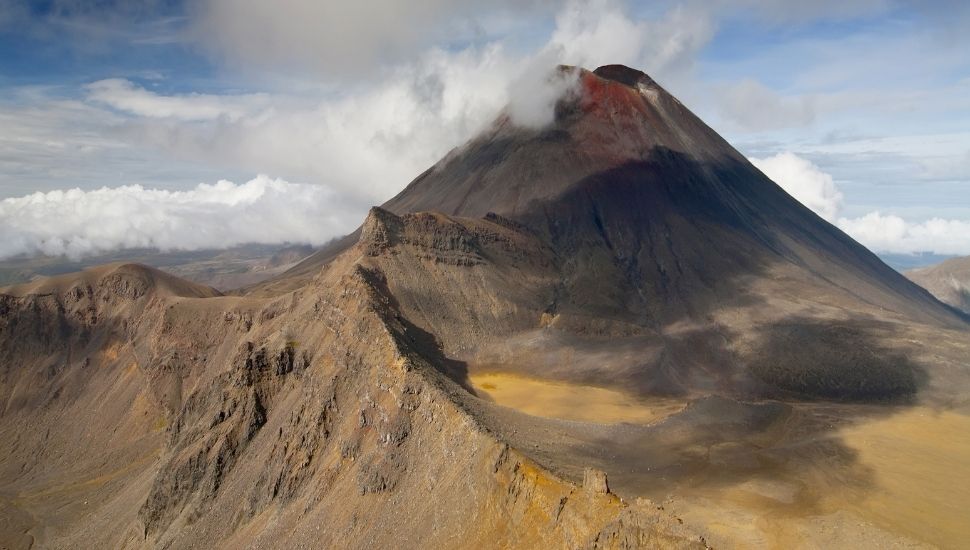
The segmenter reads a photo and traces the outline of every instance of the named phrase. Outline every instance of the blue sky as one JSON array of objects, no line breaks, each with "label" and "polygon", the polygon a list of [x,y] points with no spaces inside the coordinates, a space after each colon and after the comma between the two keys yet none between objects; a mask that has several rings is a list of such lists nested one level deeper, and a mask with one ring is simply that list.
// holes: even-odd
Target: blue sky
[{"label": "blue sky", "polygon": [[[326,203],[306,215],[329,219],[328,225],[293,222],[291,233],[274,234],[274,239],[320,242],[353,228],[370,204],[381,203],[451,148],[473,135],[514,95],[515,81],[536,67],[562,62],[590,67],[618,61],[647,71],[798,198],[876,251],[970,254],[970,49],[970,9],[959,2],[898,2],[891,0],[823,0],[811,3],[762,0],[627,2],[620,0],[495,2],[486,7],[470,1],[419,0],[407,3],[371,0],[336,6],[309,0],[200,0],[196,2],[133,0],[18,2],[0,0],[0,200],[0,230],[16,237],[0,254],[44,252],[82,254],[129,245],[131,233],[144,233],[137,243],[153,245],[158,229],[123,224],[156,199],[180,205],[178,221],[209,196],[198,184],[233,181],[222,190],[254,205],[245,215],[259,217],[259,201],[271,199],[255,191],[258,173],[295,186],[294,197],[327,196]],[[111,190],[136,184],[141,189],[184,193],[173,198],[117,201]],[[106,193],[84,197],[96,212],[86,213],[60,195],[35,195],[74,188],[87,192],[107,187]],[[116,232],[85,230],[86,215],[116,215]],[[209,247],[214,241],[186,237],[164,240],[165,247]],[[39,221],[52,212],[73,223]]]}]

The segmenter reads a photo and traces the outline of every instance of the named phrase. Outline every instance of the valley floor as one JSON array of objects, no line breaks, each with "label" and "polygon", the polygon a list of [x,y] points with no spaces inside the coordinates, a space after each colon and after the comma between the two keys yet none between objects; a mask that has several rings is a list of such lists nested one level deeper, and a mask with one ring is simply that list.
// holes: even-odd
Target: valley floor
[{"label": "valley floor", "polygon": [[[748,403],[742,411],[734,401],[712,402],[710,398],[687,405],[686,400],[638,398],[615,390],[501,374],[479,374],[470,376],[480,394],[506,410],[502,416],[515,427],[508,432],[513,440],[546,440],[523,448],[547,467],[576,475],[580,464],[561,463],[560,457],[579,454],[609,473],[611,489],[630,500],[646,496],[692,525],[703,526],[706,540],[716,548],[823,548],[878,547],[882,548],[965,547],[970,535],[966,512],[970,507],[970,438],[970,408],[946,408],[923,405],[870,405],[827,403]],[[557,439],[565,442],[571,453],[555,449]],[[546,419],[536,429],[535,416]],[[750,412],[768,406],[763,415]]]}]

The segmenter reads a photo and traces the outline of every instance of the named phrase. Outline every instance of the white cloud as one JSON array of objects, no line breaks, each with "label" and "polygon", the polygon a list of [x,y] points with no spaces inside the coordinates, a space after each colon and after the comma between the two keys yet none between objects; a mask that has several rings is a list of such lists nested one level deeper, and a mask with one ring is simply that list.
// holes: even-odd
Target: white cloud
[{"label": "white cloud", "polygon": [[691,68],[696,54],[714,35],[714,25],[707,11],[676,6],[656,20],[647,19],[635,20],[627,15],[619,2],[612,0],[576,0],[568,4],[556,17],[556,27],[548,46],[559,49],[566,63],[585,66],[591,69],[604,64],[622,64],[643,69],[654,77],[672,77]]},{"label": "white cloud", "polygon": [[842,207],[843,195],[836,186],[832,177],[807,160],[789,152],[785,152],[768,158],[749,158],[755,166],[783,188],[787,192],[827,221],[834,222]]},{"label": "white cloud", "polygon": [[530,63],[522,74],[511,82],[508,88],[509,102],[507,108],[511,121],[515,124],[529,128],[542,128],[554,122],[556,104],[561,98],[580,93],[579,70],[557,70],[554,63],[549,63],[548,56],[540,55],[537,62]]},{"label": "white cloud", "polygon": [[970,255],[970,221],[934,218],[921,222],[909,222],[897,216],[872,212],[861,217],[852,219],[840,218],[837,225],[844,231],[871,249],[878,252],[899,253],[931,252],[939,254]]},{"label": "white cloud", "polygon": [[[158,155],[137,146],[135,140],[121,139],[112,134],[112,127],[124,123],[124,116],[96,105],[59,96],[58,90],[45,87],[20,87],[0,94],[0,135],[0,197],[20,196],[36,191],[78,186],[83,187],[153,182],[157,185],[170,185],[187,174],[178,170],[185,167],[171,158],[159,159]],[[193,166],[190,175],[196,181],[207,179],[215,180],[229,175],[223,168],[216,173],[201,166]]]},{"label": "white cloud", "polygon": [[843,195],[836,186],[831,176],[809,161],[788,151],[768,158],[750,158],[752,163],[796,199],[873,251],[883,253],[909,253],[930,252],[938,254],[970,255],[970,221],[933,218],[923,221],[909,221],[894,215],[886,215],[876,211],[857,218],[839,217],[843,201]]},{"label": "white cloud", "polygon": [[[376,204],[384,201],[451,149],[474,135],[496,116],[508,98],[508,83],[523,64],[498,45],[453,52],[434,50],[425,54],[417,64],[394,71],[375,86],[332,93],[322,98],[305,95],[275,94],[266,106],[255,108],[238,117],[223,116],[200,120],[131,116],[115,129],[118,138],[189,161],[213,163],[234,169],[279,174],[284,177],[323,185],[344,196]],[[178,97],[178,108],[184,115],[196,109],[210,113],[208,98]],[[152,103],[164,104],[167,98],[139,88],[138,92]]]},{"label": "white cloud", "polygon": [[224,248],[246,243],[274,243],[295,242],[319,245],[331,238],[342,234],[361,219],[365,208],[344,203],[331,192],[320,186],[291,183],[261,175],[242,185],[221,181],[213,185],[201,184],[190,190],[178,192],[145,188],[136,185],[85,191],[78,189],[40,193],[0,201],[0,259],[22,254],[66,255],[74,258],[122,248],[156,247],[162,250]]},{"label": "white cloud", "polygon": [[237,95],[233,96],[199,94],[195,93],[179,96],[162,96],[138,87],[128,80],[122,79],[106,79],[87,84],[85,88],[88,93],[88,99],[134,115],[153,118],[171,118],[184,121],[210,120],[224,117],[230,120],[237,120],[266,106],[269,98],[266,94]]},{"label": "white cloud", "polygon": [[[404,61],[435,45],[476,39],[493,31],[488,25],[517,17],[528,17],[533,10],[545,10],[557,3],[544,0],[516,1],[504,0],[484,4],[470,0],[358,0],[350,2],[322,2],[318,0],[283,0],[272,2],[261,0],[204,0],[189,4],[193,14],[193,30],[197,40],[207,51],[237,67],[272,72],[315,72],[326,75],[343,74],[359,75],[369,73],[383,66]],[[508,18],[497,17],[504,11],[511,12]]]},{"label": "white cloud", "polygon": [[[223,165],[227,169],[277,174],[284,178],[320,184],[354,200],[377,204],[387,199],[449,151],[480,132],[508,104],[512,122],[535,129],[551,122],[556,99],[571,90],[576,80],[551,73],[558,63],[575,63],[581,52],[576,44],[602,55],[596,61],[626,61],[636,65],[636,59],[648,59],[671,70],[686,49],[694,48],[701,38],[663,29],[665,25],[640,26],[628,19],[617,4],[596,1],[571,3],[549,41],[534,53],[518,53],[500,41],[458,50],[430,49],[413,62],[386,71],[380,79],[345,89],[328,87],[322,97],[303,92],[266,95],[160,95],[123,80],[100,81],[89,86],[89,101],[130,114],[115,130],[117,140],[173,155],[182,161]],[[664,21],[681,19],[681,10],[667,15]]]},{"label": "white cloud", "polygon": [[[22,254],[66,255],[74,259],[116,249],[149,247],[188,250],[229,247],[252,242],[269,243],[301,242],[318,245],[347,232],[363,218],[367,204],[349,202],[341,195],[318,185],[291,183],[261,175],[241,185],[222,180],[214,185],[200,184],[186,192],[149,189],[136,185],[85,191],[77,189],[39,193],[0,201],[0,259]],[[838,218],[835,223],[855,239],[877,252],[907,253],[970,254],[970,221],[935,219],[913,223],[896,216],[874,212],[858,218]],[[793,195],[834,219],[842,197],[829,176],[806,160],[789,153],[766,159],[754,159],[764,171]]]},{"label": "white cloud", "polygon": [[[524,48],[508,36],[488,34],[506,24],[497,14],[521,9],[511,4],[486,9],[470,3],[441,7],[446,19],[484,20],[483,34],[461,48],[400,48],[409,61],[386,66],[353,84],[340,83],[340,74],[305,73],[286,88],[260,94],[161,94],[126,79],[106,79],[88,84],[70,119],[62,117],[59,98],[73,92],[64,89],[6,105],[0,99],[0,115],[11,132],[0,136],[0,196],[14,196],[29,190],[139,183],[165,187],[183,187],[186,182],[261,173],[322,185],[351,200],[376,204],[386,200],[434,162],[484,128],[507,103],[514,122],[532,128],[550,121],[556,96],[569,90],[568,82],[545,76],[558,63],[581,64],[591,69],[602,63],[624,62],[650,71],[677,74],[691,63],[696,50],[708,40],[712,31],[708,17],[673,8],[652,22],[637,22],[624,12],[622,1],[573,1],[562,9],[548,40]],[[202,12],[192,12],[227,47],[247,40],[253,51],[239,49],[239,61],[261,65],[250,57],[267,54],[266,64],[282,63],[280,56],[324,56],[357,56],[349,46],[369,39],[370,26],[342,47],[325,51],[327,42],[352,32],[354,17],[341,29],[325,32],[337,23],[318,19],[334,10],[349,10],[360,15],[360,25],[381,27],[383,20],[368,21],[366,3],[348,7],[325,7],[316,2],[295,0],[286,9],[256,1],[248,13],[220,0],[209,0]],[[413,8],[394,5],[379,14],[396,14],[392,34],[451,24],[418,21],[415,28],[408,28],[425,7],[443,4],[438,0],[428,0]],[[24,142],[25,133],[12,128],[30,128],[32,142]],[[228,28],[209,27],[225,18]]]},{"label": "white cloud", "polygon": [[772,130],[809,125],[815,118],[815,99],[811,96],[786,97],[768,88],[759,82],[749,79],[744,79],[723,89],[717,98],[720,114],[743,129],[753,131]]},{"label": "white cloud", "polygon": [[429,48],[442,44],[481,44],[492,42],[525,20],[534,29],[541,19],[555,13],[556,28],[548,45],[561,49],[565,63],[591,66],[620,62],[652,72],[676,71],[693,63],[695,53],[714,36],[713,13],[720,9],[692,2],[658,2],[662,16],[655,20],[631,18],[626,11],[627,0],[503,0],[485,3],[468,0],[359,0],[355,2],[321,2],[317,0],[284,0],[276,3],[259,0],[204,0],[192,5],[192,26],[196,41],[217,58],[239,68],[274,73],[313,72],[327,76],[369,74],[414,58]]}]

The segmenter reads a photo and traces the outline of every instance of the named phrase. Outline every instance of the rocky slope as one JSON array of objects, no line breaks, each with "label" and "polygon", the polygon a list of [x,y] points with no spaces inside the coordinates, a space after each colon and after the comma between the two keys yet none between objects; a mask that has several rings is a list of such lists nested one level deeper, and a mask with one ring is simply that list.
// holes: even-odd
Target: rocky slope
[{"label": "rocky slope", "polygon": [[[2,290],[0,300],[0,438],[11,443],[0,450],[0,542],[9,546],[161,548],[210,547],[538,547],[587,548],[781,546],[793,536],[749,532],[713,512],[749,497],[712,506],[692,495],[714,498],[736,484],[751,483],[773,503],[772,517],[807,516],[833,527],[803,530],[819,546],[834,528],[843,543],[913,543],[912,530],[895,533],[879,516],[832,506],[813,490],[828,484],[864,494],[873,478],[839,434],[864,419],[891,415],[910,406],[965,407],[970,376],[964,319],[793,200],[645,74],[611,65],[591,72],[574,69],[580,92],[559,102],[554,125],[538,131],[518,128],[503,114],[488,132],[446,157],[381,208],[373,208],[360,228],[277,277],[227,296],[138,265],[113,265]],[[579,407],[595,408],[588,387],[617,391],[637,402],[679,403],[656,421],[616,423],[591,413],[584,422],[528,414],[497,404],[474,379],[481,372],[533,379],[569,389]]]},{"label": "rocky slope", "polygon": [[907,271],[905,275],[916,283],[925,288],[941,301],[970,314],[970,257],[949,259],[937,265]]},{"label": "rocky slope", "polygon": [[[297,293],[262,301],[225,297],[138,265],[110,266],[29,286],[9,288],[1,300],[3,439],[2,473],[5,517],[28,517],[8,538],[20,536],[46,547],[235,547],[246,544],[265,546],[437,547],[508,546],[619,547],[632,541],[703,547],[699,537],[650,504],[625,504],[598,486],[583,488],[546,471],[492,435],[461,405],[460,388],[440,374],[395,308],[380,272],[360,258],[345,258]],[[380,245],[364,241],[355,255]]]}]

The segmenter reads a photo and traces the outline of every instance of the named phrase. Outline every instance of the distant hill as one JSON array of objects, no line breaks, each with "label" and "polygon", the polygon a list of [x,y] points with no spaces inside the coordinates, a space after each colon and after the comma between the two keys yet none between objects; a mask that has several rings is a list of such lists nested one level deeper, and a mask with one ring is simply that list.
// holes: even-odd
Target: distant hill
[{"label": "distant hill", "polygon": [[200,284],[211,286],[223,291],[257,283],[280,273],[314,252],[314,248],[308,245],[280,245],[248,244],[225,249],[186,251],[161,251],[153,249],[129,249],[87,257],[80,260],[72,260],[62,256],[44,256],[16,257],[0,261],[0,286],[17,284],[30,281],[38,277],[52,276],[79,271],[94,266],[119,262],[131,262],[147,265]]},{"label": "distant hill", "polygon": [[886,264],[901,272],[934,265],[959,256],[953,255],[944,255],[927,252],[922,252],[911,254],[881,253],[877,254]]},{"label": "distant hill", "polygon": [[940,300],[965,312],[970,313],[970,257],[959,257],[946,260],[936,265],[907,271],[905,275],[915,282],[928,290]]}]

